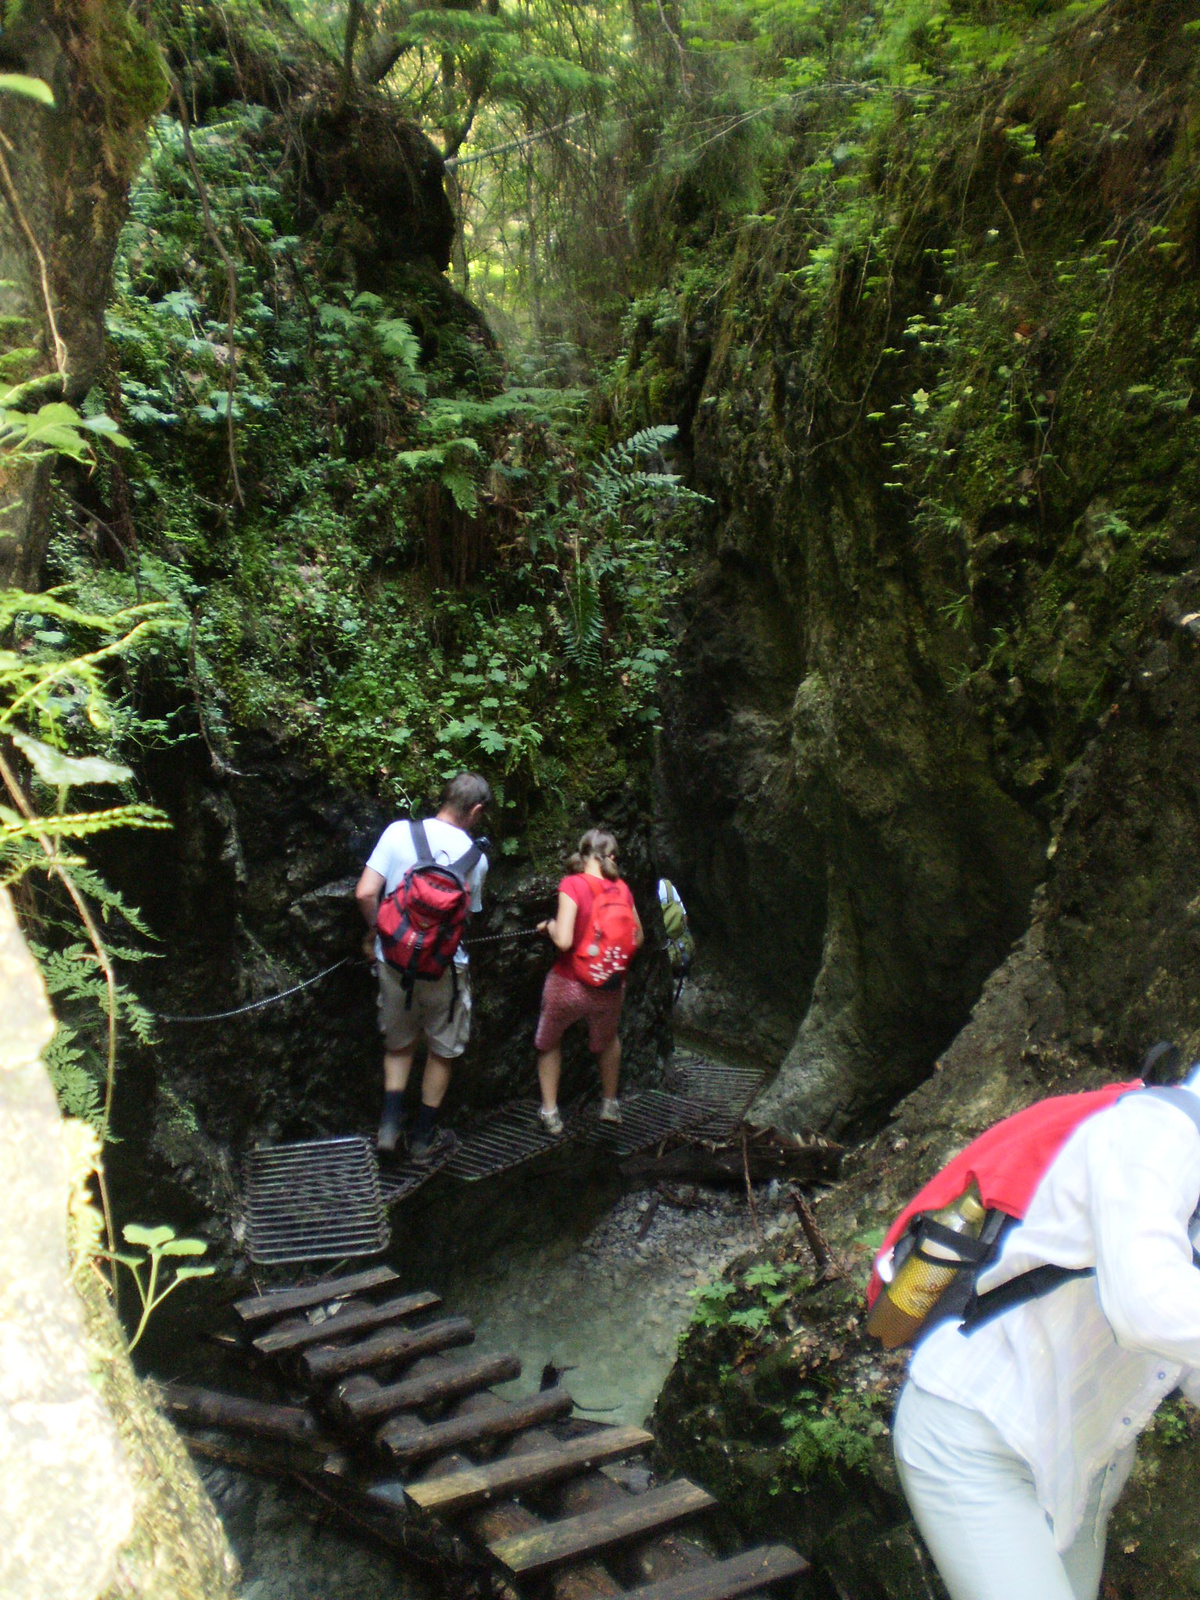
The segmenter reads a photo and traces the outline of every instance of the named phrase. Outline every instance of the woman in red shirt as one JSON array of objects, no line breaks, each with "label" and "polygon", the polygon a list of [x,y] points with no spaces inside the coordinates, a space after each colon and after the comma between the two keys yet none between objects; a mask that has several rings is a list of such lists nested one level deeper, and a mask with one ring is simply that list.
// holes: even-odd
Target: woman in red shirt
[{"label": "woman in red shirt", "polygon": [[625,970],[645,936],[630,890],[618,874],[616,841],[610,833],[592,828],[580,839],[578,852],[569,862],[570,873],[560,881],[556,917],[539,925],[561,954],[545,980],[535,1044],[542,1101],[540,1116],[548,1132],[556,1135],[564,1131],[557,1100],[561,1069],[561,1038],[566,1028],[576,1021],[587,1021],[589,1049],[598,1057],[602,1094],[600,1120],[611,1123],[621,1122],[618,1091],[621,1051],[618,1028],[624,993]]}]

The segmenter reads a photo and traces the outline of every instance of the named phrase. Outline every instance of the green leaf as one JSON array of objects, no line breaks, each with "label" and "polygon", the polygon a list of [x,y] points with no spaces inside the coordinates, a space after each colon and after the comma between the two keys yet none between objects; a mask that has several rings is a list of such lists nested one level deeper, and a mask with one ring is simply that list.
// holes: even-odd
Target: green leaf
[{"label": "green leaf", "polygon": [[31,99],[52,108],[55,104],[53,93],[48,84],[40,79],[21,74],[0,73],[0,92],[7,92]]},{"label": "green leaf", "polygon": [[122,1235],[128,1243],[142,1246],[147,1249],[153,1250],[175,1238],[174,1229],[165,1224],[152,1228],[131,1222],[122,1228]]},{"label": "green leaf", "polygon": [[217,1269],[212,1264],[203,1266],[183,1266],[176,1269],[173,1282],[178,1283],[188,1279],[205,1277],[213,1275]]},{"label": "green leaf", "polygon": [[161,1254],[165,1256],[198,1256],[206,1253],[208,1246],[206,1241],[190,1238],[174,1238],[162,1246]]},{"label": "green leaf", "polygon": [[22,733],[13,733],[13,741],[30,762],[39,777],[50,786],[57,788],[91,784],[122,784],[132,780],[132,771],[126,766],[97,757],[72,757],[53,747]]}]

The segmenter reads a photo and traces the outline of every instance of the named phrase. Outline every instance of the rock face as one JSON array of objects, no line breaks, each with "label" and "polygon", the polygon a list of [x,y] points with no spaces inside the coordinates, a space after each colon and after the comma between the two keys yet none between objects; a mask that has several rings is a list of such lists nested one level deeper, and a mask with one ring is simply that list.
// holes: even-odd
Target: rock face
[{"label": "rock face", "polygon": [[[816,1213],[847,1276],[765,1303],[761,1273],[797,1260],[811,1278],[811,1261],[798,1234],[765,1259],[743,1261],[718,1312],[692,1331],[658,1406],[657,1432],[672,1461],[731,1497],[749,1531],[790,1535],[817,1560],[812,1596],[851,1594],[858,1600],[916,1600],[941,1593],[906,1511],[892,1467],[887,1422],[907,1364],[902,1352],[886,1354],[861,1330],[862,1295],[871,1256],[887,1223],[927,1177],[990,1123],[1046,1095],[1134,1077],[1144,1047],[1159,1036],[1177,1039],[1188,1061],[1200,1050],[1200,1021],[1195,994],[1195,884],[1200,878],[1200,842],[1194,826],[1200,655],[1190,619],[1200,598],[1200,580],[1193,574],[1180,582],[1161,608],[1157,630],[1096,740],[1073,772],[1044,887],[1036,896],[1032,925],[985,984],[967,1024],[940,1056],[933,1076],[900,1104],[887,1128],[846,1156],[843,1181],[819,1198]],[[1200,1426],[1194,1413],[1169,1401],[1141,1444],[1139,1466],[1112,1522],[1104,1593],[1125,1600],[1174,1600],[1193,1591],[1200,1552],[1200,1522],[1175,1491],[1200,1465]],[[762,1306],[765,1329],[751,1339],[729,1316]]]},{"label": "rock face", "polygon": [[0,1591],[14,1600],[40,1600],[48,1594],[78,1600],[107,1595],[153,1600],[221,1600],[230,1594],[237,1567],[180,1442],[155,1411],[130,1366],[121,1333],[89,1260],[71,1261],[66,1224],[72,1188],[84,1189],[90,1165],[59,1111],[39,1054],[54,1029],[45,993],[5,895],[0,900],[0,975],[4,999],[0,1049],[0,1126],[6,1182],[2,1229],[5,1267],[0,1313],[3,1376],[0,1380],[0,1448],[6,1468],[0,1493]]},{"label": "rock face", "polygon": [[[837,108],[804,113],[779,180],[763,178],[763,215],[731,227],[718,213],[708,234],[675,219],[690,252],[674,292],[646,300],[621,369],[617,398],[625,423],[678,422],[683,463],[715,506],[681,635],[659,760],[660,851],[690,910],[697,943],[691,1024],[781,1064],[761,1114],[782,1124],[867,1131],[924,1076],[964,1022],[985,978],[1026,926],[1054,818],[1070,797],[1066,778],[1134,664],[1149,696],[1164,668],[1155,654],[1158,608],[1196,559],[1191,403],[1168,376],[1194,315],[1194,267],[1163,269],[1184,243],[1130,235],[1121,271],[1104,265],[1126,236],[1121,216],[1155,195],[1169,211],[1175,172],[1192,171],[1186,132],[1194,80],[1177,3],[1117,4],[1103,27],[1043,27],[1027,13],[1028,44],[966,110],[946,101],[924,121],[897,116],[865,151]],[[1161,885],[1132,880],[1119,852],[1107,862],[1117,916]],[[1102,130],[1120,119],[1138,149],[1120,153]],[[1136,74],[1153,66],[1157,99],[1143,98]],[[827,188],[819,170],[843,139]]]}]

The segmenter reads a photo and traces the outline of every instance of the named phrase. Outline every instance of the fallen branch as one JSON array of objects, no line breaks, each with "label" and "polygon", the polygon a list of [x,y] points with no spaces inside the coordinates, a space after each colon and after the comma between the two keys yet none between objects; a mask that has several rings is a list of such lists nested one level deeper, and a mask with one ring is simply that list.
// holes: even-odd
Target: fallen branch
[{"label": "fallen branch", "polygon": [[802,1194],[794,1188],[791,1192],[791,1199],[802,1229],[817,1266],[819,1280],[842,1275],[841,1270],[835,1263],[831,1249]]}]

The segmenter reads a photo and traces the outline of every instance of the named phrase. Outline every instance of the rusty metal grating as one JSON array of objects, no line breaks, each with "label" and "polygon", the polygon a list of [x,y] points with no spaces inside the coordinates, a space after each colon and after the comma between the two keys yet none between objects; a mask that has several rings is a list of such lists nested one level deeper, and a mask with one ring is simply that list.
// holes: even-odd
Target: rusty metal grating
[{"label": "rusty metal grating", "polygon": [[345,1258],[375,1254],[386,1248],[390,1235],[374,1153],[366,1139],[356,1136],[287,1144],[255,1150],[249,1157],[247,1195],[249,1257],[257,1264],[268,1264]]},{"label": "rusty metal grating", "polygon": [[683,1095],[742,1115],[762,1088],[766,1075],[761,1069],[725,1064],[698,1056],[677,1052],[672,1079]]},{"label": "rusty metal grating", "polygon": [[598,1118],[598,1106],[588,1107],[585,1131],[590,1141],[603,1144],[619,1156],[627,1156],[648,1148],[674,1133],[706,1126],[713,1118],[713,1107],[696,1100],[658,1090],[647,1090],[629,1094],[621,1099],[622,1122],[618,1125],[602,1123]]},{"label": "rusty metal grating", "polygon": [[547,1133],[538,1115],[536,1102],[516,1102],[503,1108],[464,1138],[452,1154],[446,1166],[447,1174],[465,1181],[474,1181],[506,1170],[570,1140],[576,1131],[570,1124],[564,1134],[556,1137]]},{"label": "rusty metal grating", "polygon": [[420,1165],[407,1159],[399,1161],[384,1159],[379,1163],[379,1181],[385,1205],[391,1206],[407,1198],[419,1189],[446,1166],[458,1147],[454,1146],[433,1163]]}]

